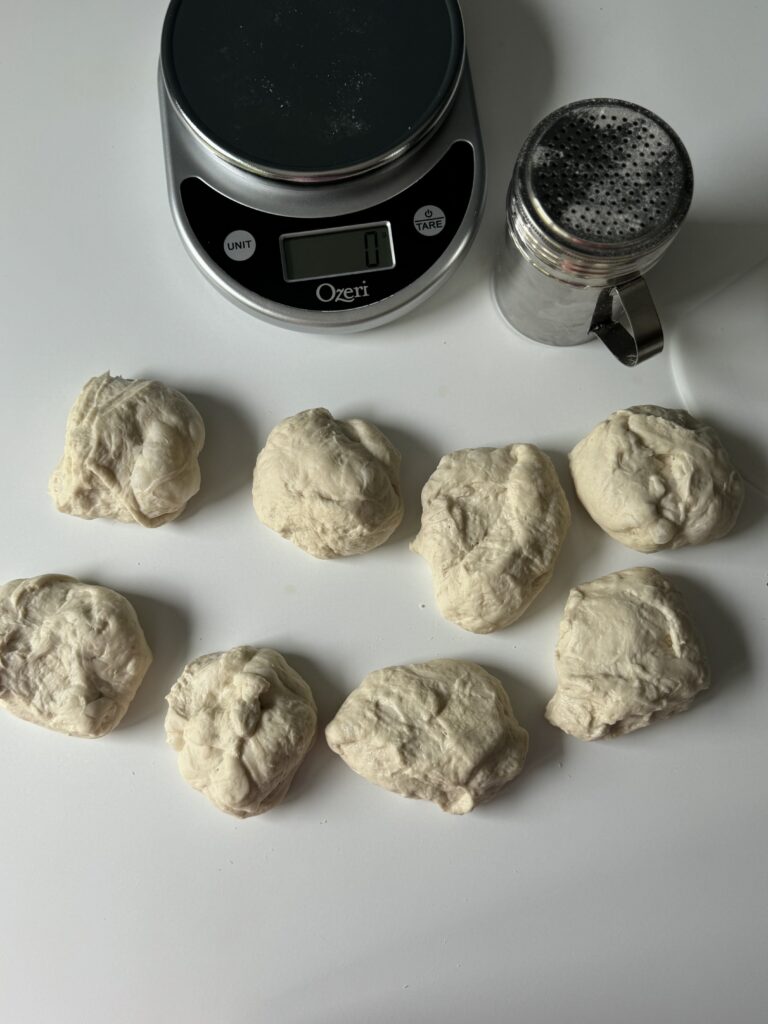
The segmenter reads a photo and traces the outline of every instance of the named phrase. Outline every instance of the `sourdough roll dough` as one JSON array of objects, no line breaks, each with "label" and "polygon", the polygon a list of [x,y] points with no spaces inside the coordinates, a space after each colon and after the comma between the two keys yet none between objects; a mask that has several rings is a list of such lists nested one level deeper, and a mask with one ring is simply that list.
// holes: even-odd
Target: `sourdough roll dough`
[{"label": "sourdough roll dough", "polygon": [[505,691],[499,681],[475,663],[439,658],[422,664],[389,667],[370,673],[345,701],[325,731],[328,745],[356,772],[374,784],[405,796],[433,801],[444,810],[460,815],[489,800],[522,770],[528,747],[528,734],[517,722]]},{"label": "sourdough roll dough", "polygon": [[132,605],[122,595],[104,587],[85,584],[67,576],[45,575],[28,579],[14,580],[0,587],[0,705],[21,719],[70,735],[95,738],[110,732],[124,716],[153,658]]},{"label": "sourdough roll dough", "polygon": [[685,412],[645,404],[616,412],[599,425],[573,449],[569,459],[577,495],[592,518],[610,536],[633,549],[644,552],[702,543],[725,536],[734,526],[743,501],[744,484],[714,431]]},{"label": "sourdough roll dough", "polygon": [[188,664],[166,698],[169,706],[165,723],[167,740],[178,753],[180,774],[222,811],[243,818],[266,812],[282,801],[287,792],[294,775],[314,740],[318,712],[309,686],[276,650],[242,646],[223,652],[203,656]]},{"label": "sourdough roll dough", "polygon": [[200,472],[197,457],[203,446],[205,433],[202,418],[188,399],[179,392],[156,381],[123,379],[106,373],[87,382],[71,411],[67,423],[64,454],[50,481],[49,490],[59,511],[89,519],[102,517],[154,528],[177,518],[200,486]]},{"label": "sourdough roll dough", "polygon": [[284,420],[273,429],[256,462],[253,485],[253,504],[259,519],[266,525],[307,552],[319,558],[353,555],[369,551],[384,543],[402,521],[403,511],[399,482],[400,455],[379,429],[361,419],[337,420],[325,409],[317,408],[301,412]]},{"label": "sourdough roll dough", "polygon": [[687,709],[695,696],[709,685],[709,668],[680,595],[663,575],[651,568],[634,568],[614,573],[572,589],[562,618],[556,656],[558,687],[546,710],[547,720],[578,739],[590,740],[627,733]]},{"label": "sourdough roll dough", "polygon": [[550,579],[570,522],[570,510],[552,462],[543,452],[531,444],[512,444],[500,449],[484,448],[460,450],[444,456],[422,491],[422,527],[411,547],[431,565],[435,597],[441,614],[453,623],[475,633],[488,633],[508,626],[520,617]]}]

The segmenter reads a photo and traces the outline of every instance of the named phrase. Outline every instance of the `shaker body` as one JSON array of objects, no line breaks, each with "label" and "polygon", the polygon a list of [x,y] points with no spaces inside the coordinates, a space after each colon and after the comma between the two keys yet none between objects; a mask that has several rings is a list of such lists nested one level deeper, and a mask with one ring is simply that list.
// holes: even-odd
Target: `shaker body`
[{"label": "shaker body", "polygon": [[552,272],[539,268],[522,253],[515,240],[512,231],[508,225],[503,246],[498,256],[493,275],[493,292],[500,314],[519,333],[534,341],[552,346],[570,346],[582,344],[590,339],[590,332],[598,300],[605,287],[557,278]]},{"label": "shaker body", "polygon": [[493,272],[493,291],[500,314],[516,331],[537,342],[557,347],[579,345],[597,336],[622,363],[632,366],[662,350],[663,332],[643,275],[659,260],[675,236],[690,205],[693,182],[690,158],[678,137],[658,116],[633,104],[611,99],[584,100],[556,110],[533,129],[518,155],[507,197],[505,239]]}]

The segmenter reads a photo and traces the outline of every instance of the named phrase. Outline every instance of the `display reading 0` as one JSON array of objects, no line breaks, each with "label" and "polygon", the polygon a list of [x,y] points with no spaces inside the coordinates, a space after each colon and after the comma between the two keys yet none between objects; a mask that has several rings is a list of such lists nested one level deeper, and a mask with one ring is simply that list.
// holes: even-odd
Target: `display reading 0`
[{"label": "display reading 0", "polygon": [[387,222],[367,225],[281,236],[283,268],[285,280],[290,282],[363,273],[393,268],[395,263],[390,226]]}]

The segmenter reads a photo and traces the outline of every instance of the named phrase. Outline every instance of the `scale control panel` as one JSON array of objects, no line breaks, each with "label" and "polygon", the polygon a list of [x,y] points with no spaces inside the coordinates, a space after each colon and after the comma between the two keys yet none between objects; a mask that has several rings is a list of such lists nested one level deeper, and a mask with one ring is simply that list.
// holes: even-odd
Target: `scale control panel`
[{"label": "scale control panel", "polygon": [[328,218],[292,218],[266,213],[232,201],[197,177],[187,177],[180,185],[181,201],[188,224],[208,257],[218,268],[245,289],[274,302],[300,309],[319,311],[368,306],[401,291],[428,271],[448,249],[468,210],[475,178],[475,152],[469,141],[456,141],[430,171],[401,193],[380,204],[352,214]]}]

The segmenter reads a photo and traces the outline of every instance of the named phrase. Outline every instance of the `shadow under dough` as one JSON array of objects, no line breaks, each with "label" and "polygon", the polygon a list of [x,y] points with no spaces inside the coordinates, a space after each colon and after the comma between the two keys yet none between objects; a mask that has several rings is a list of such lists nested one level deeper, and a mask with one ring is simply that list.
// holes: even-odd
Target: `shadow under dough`
[{"label": "shadow under dough", "polygon": [[183,518],[193,515],[207,506],[222,500],[242,489],[251,487],[252,474],[258,452],[258,443],[256,431],[246,414],[231,403],[216,396],[196,393],[181,389],[198,410],[205,424],[206,438],[204,447],[199,457],[201,473],[201,489],[191,500]]},{"label": "shadow under dough", "polygon": [[709,660],[711,671],[711,688],[697,698],[697,702],[710,699],[729,685],[747,683],[751,674],[752,658],[748,637],[737,616],[732,613],[711,588],[687,577],[681,577],[674,573],[665,573],[681,594],[689,611],[695,632],[702,643]]},{"label": "shadow under dough", "polygon": [[[745,482],[745,499],[741,511],[732,531],[732,535],[744,532],[764,517],[768,492],[768,459],[765,448],[753,438],[723,426],[719,422],[707,418],[706,422],[713,427]],[[766,439],[761,439],[764,445]]]},{"label": "shadow under dough", "polygon": [[423,487],[436,468],[443,453],[439,453],[411,434],[373,418],[372,420],[399,451],[401,455],[400,484],[404,507],[404,518],[388,543],[404,541],[410,543],[419,531],[421,523],[421,495]]},{"label": "shadow under dough", "polygon": [[165,697],[180,675],[188,659],[191,628],[188,616],[176,606],[153,597],[131,593],[121,590],[136,612],[153,656],[153,661],[136,695],[118,729],[130,728],[158,715],[164,716],[166,708]]},{"label": "shadow under dough", "polygon": [[287,804],[301,797],[318,785],[322,786],[330,773],[338,766],[339,758],[329,748],[325,739],[324,731],[327,724],[335,715],[347,694],[337,682],[332,680],[314,661],[290,651],[280,650],[288,664],[298,672],[311,688],[318,710],[318,729],[313,745],[297,771],[286,796],[281,803]]},{"label": "shadow under dough", "polygon": [[[557,559],[551,579],[522,616],[521,620],[544,614],[555,608],[561,617],[571,589],[592,578],[594,574],[588,571],[588,567],[594,563],[600,548],[612,541],[590,517],[576,495],[570,472],[567,454],[546,449],[546,453],[554,464],[569,505],[571,514],[570,525]],[[556,635],[553,639],[553,646],[557,639]]]}]

